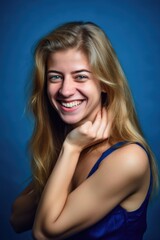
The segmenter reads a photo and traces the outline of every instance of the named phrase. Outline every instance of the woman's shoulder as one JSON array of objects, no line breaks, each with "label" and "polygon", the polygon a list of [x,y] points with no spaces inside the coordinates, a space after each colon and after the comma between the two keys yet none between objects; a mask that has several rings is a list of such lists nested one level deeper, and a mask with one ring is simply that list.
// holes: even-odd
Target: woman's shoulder
[{"label": "woman's shoulder", "polygon": [[[106,198],[111,199],[115,202],[115,206],[121,203],[130,196],[130,201],[127,203],[128,209],[136,209],[142,201],[143,200],[149,185],[150,167],[148,156],[146,152],[142,147],[137,144],[133,143],[134,144],[126,144],[121,147],[116,148],[113,152],[105,157],[101,163],[94,177],[95,181],[94,182],[97,189],[100,185],[103,193]],[[135,205],[135,193],[138,198],[137,202]],[[132,196],[134,196],[132,200],[131,198]]]},{"label": "woman's shoulder", "polygon": [[135,143],[131,143],[133,144],[126,144],[118,148],[103,160],[102,165],[103,163],[103,167],[105,167],[105,164],[108,170],[114,169],[121,172],[133,174],[133,176],[143,176],[149,168],[149,161],[147,153],[141,146]]}]

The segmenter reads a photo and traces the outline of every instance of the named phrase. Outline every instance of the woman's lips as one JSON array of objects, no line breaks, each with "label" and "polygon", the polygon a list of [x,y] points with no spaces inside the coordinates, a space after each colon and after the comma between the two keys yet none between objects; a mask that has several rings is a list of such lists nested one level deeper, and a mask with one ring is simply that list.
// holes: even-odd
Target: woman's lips
[{"label": "woman's lips", "polygon": [[77,101],[65,102],[61,101],[61,103],[60,101],[61,105],[67,108],[71,108],[79,105],[83,102],[79,100],[75,100]]},{"label": "woman's lips", "polygon": [[84,100],[78,100],[70,101],[66,101],[58,100],[59,103],[61,107],[64,111],[72,111],[78,109],[80,105],[81,105]]}]

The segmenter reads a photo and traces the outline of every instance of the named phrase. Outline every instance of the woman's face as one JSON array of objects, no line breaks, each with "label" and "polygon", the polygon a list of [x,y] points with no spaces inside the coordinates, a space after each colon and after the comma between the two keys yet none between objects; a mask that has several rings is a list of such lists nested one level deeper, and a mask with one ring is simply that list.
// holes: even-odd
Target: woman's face
[{"label": "woman's face", "polygon": [[65,123],[77,126],[83,123],[88,120],[93,121],[97,113],[101,108],[101,90],[100,83],[93,75],[87,57],[82,52],[75,49],[70,49],[63,51],[59,51],[55,53],[51,53],[48,59],[47,66],[47,90],[49,99],[51,103],[54,108],[58,113],[61,118]]}]

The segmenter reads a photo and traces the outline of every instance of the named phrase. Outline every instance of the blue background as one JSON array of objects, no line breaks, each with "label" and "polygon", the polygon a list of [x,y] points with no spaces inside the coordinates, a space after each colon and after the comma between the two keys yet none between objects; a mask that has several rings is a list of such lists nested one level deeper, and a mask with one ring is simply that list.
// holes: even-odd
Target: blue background
[{"label": "blue background", "polygon": [[[0,187],[1,191],[0,204],[0,239],[5,240],[27,240],[31,239],[31,233],[29,232],[18,235],[11,228],[8,221],[10,214],[11,204],[15,198],[26,185],[26,181],[30,174],[30,167],[29,158],[27,152],[27,144],[32,132],[32,122],[26,114],[25,109],[28,91],[28,84],[31,80],[31,74],[33,59],[33,51],[35,43],[39,39],[60,23],[76,20],[83,20],[92,21],[98,24],[105,30],[111,41],[116,51],[129,82],[134,98],[140,121],[146,137],[156,156],[160,167],[160,94],[160,23],[160,1],[152,0],[81,0],[55,1],[57,0],[6,0],[1,2],[0,17],[1,15],[0,40],[0,108],[1,117],[0,132],[0,145],[1,149],[0,160]],[[148,214],[148,229],[145,235],[145,240],[156,240],[160,239],[160,232],[159,228],[160,224],[160,197],[158,196],[150,203]]]}]

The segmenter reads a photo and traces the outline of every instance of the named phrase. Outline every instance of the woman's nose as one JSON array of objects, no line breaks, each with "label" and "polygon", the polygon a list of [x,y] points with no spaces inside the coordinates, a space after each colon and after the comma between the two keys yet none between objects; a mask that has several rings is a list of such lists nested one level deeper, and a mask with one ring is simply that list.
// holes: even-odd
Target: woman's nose
[{"label": "woman's nose", "polygon": [[73,78],[68,78],[70,77],[67,78],[66,77],[63,81],[61,86],[59,90],[59,94],[63,96],[64,97],[68,97],[74,95],[75,91],[75,87],[74,82],[72,79]]}]

